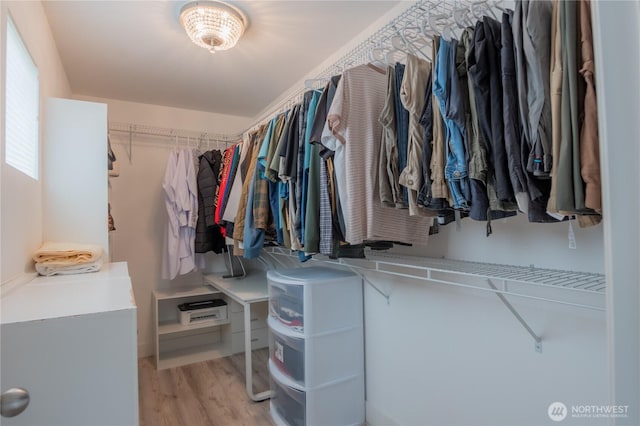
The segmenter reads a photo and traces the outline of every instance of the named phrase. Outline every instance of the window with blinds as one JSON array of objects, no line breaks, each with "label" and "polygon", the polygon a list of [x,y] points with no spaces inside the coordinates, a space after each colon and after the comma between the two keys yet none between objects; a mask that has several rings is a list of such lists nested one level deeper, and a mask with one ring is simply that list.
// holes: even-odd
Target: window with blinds
[{"label": "window with blinds", "polygon": [[5,162],[34,179],[38,180],[39,116],[39,73],[12,20],[8,16],[7,21],[6,47],[5,100]]}]

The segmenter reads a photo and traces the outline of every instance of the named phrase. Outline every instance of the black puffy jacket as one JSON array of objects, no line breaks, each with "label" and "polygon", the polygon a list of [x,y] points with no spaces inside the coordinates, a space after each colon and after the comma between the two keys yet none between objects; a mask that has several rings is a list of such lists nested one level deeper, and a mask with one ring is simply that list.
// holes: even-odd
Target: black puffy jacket
[{"label": "black puffy jacket", "polygon": [[199,166],[197,178],[198,190],[198,218],[196,227],[195,248],[195,253],[204,253],[210,251],[217,253],[222,253],[225,247],[225,241],[220,231],[219,227],[215,222],[215,197],[217,188],[218,176],[220,171],[222,159],[222,155],[219,150],[207,151],[199,157]]}]

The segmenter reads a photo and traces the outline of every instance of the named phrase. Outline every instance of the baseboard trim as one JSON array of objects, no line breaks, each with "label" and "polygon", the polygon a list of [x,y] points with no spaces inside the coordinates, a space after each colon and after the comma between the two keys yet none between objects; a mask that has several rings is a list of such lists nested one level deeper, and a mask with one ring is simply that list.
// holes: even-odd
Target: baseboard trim
[{"label": "baseboard trim", "polygon": [[370,426],[397,426],[401,424],[395,421],[390,417],[375,407],[369,401],[365,401],[365,408],[366,424]]},{"label": "baseboard trim", "polygon": [[138,358],[143,358],[147,357],[152,356],[155,354],[154,344],[150,343],[139,343],[138,346]]},{"label": "baseboard trim", "polygon": [[39,275],[35,272],[21,274],[0,284],[0,297],[6,296],[20,287],[36,278]]}]

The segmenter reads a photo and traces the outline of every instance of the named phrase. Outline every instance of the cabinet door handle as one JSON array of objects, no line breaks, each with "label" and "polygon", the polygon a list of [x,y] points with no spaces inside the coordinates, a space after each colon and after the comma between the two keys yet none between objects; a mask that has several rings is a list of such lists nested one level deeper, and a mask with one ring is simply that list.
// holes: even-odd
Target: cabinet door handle
[{"label": "cabinet door handle", "polygon": [[251,321],[252,322],[258,321],[260,319],[258,318],[252,318]]},{"label": "cabinet door handle", "polygon": [[259,340],[259,338],[253,338],[252,337],[251,342],[255,342]]},{"label": "cabinet door handle", "polygon": [[30,401],[29,392],[22,388],[12,388],[0,394],[0,415],[3,417],[15,417],[24,411],[27,407]]}]

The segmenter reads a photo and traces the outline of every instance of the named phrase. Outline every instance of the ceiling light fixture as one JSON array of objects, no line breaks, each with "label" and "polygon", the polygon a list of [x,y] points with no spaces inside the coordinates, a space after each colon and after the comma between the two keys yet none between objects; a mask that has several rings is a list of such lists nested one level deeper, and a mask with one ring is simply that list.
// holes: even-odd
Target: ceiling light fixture
[{"label": "ceiling light fixture", "polygon": [[219,50],[226,50],[232,48],[243,34],[247,24],[246,16],[237,8],[229,4],[219,1],[193,1],[184,5],[180,12],[180,21],[190,39],[197,45],[206,49],[213,53]]}]

